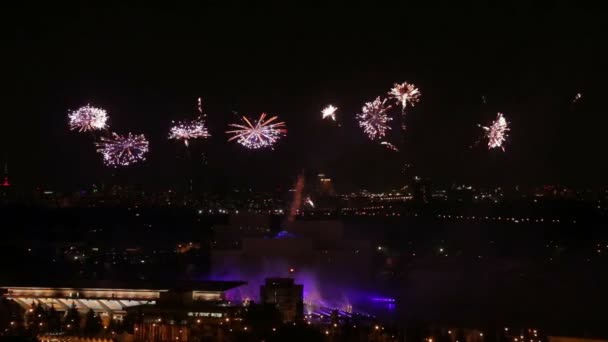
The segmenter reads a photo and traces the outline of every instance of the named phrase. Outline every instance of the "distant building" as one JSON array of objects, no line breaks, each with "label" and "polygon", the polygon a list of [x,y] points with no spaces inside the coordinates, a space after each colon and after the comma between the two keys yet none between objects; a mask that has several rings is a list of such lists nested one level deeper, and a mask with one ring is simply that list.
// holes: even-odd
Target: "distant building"
[{"label": "distant building", "polygon": [[580,337],[573,337],[553,336],[548,336],[548,341],[551,342],[607,342],[608,340],[604,339],[599,339]]},{"label": "distant building", "polygon": [[206,286],[195,289],[187,287],[181,287],[162,294],[156,304],[139,307],[131,307],[127,311],[144,318],[135,324],[134,332],[136,341],[225,341],[226,330],[241,329],[241,303],[234,303],[226,300],[225,292],[245,284],[244,282],[205,282]]},{"label": "distant building", "polygon": [[429,203],[430,198],[432,193],[431,190],[431,184],[430,180],[417,177],[415,177],[413,185],[413,201],[416,203],[425,203],[423,204]]},{"label": "distant building", "polygon": [[332,179],[328,177],[324,174],[321,173],[317,175],[317,182],[316,182],[314,191],[315,191],[317,195],[329,196],[333,196],[335,195],[335,191],[333,185]]},{"label": "distant building", "polygon": [[256,214],[244,213],[246,214],[230,215],[228,224],[218,224],[213,227],[214,237],[214,248],[236,248],[240,246],[241,240],[244,238],[257,237],[263,237],[271,232],[271,220],[270,215],[264,214]]},{"label": "distant building", "polygon": [[[344,223],[336,220],[297,220],[274,236],[253,237],[244,230],[241,236],[235,235],[230,249],[222,247],[219,240],[211,252],[211,270],[216,279],[238,278],[255,279],[261,282],[266,278],[277,276],[292,276],[306,285],[313,282],[327,294],[340,295],[333,290],[340,288],[339,284],[367,283],[372,277],[372,259],[373,251],[370,241],[356,238],[345,231]],[[257,287],[247,288],[247,296],[254,299],[259,291]]]},{"label": "distant building", "polygon": [[263,304],[275,304],[281,313],[285,322],[294,321],[303,318],[303,285],[294,283],[294,279],[290,278],[267,278],[265,284],[260,287],[260,298]]},{"label": "distant building", "polygon": [[110,320],[121,321],[129,309],[144,315],[144,320],[139,329],[143,332],[147,322],[158,324],[159,317],[171,320],[183,325],[194,324],[204,318],[218,323],[228,317],[233,317],[240,308],[240,305],[232,305],[225,299],[225,292],[229,290],[245,284],[244,282],[199,282],[159,283],[152,282],[140,283],[123,283],[103,281],[54,283],[49,285],[24,283],[5,286],[0,286],[0,295],[17,303],[27,310],[38,304],[46,308],[54,307],[58,312],[65,312],[73,305],[83,314],[91,309],[101,316],[106,326]]},{"label": "distant building", "polygon": [[453,185],[448,192],[448,199],[452,202],[464,203],[469,204],[473,203],[473,200],[479,198],[479,196],[475,196],[474,190],[472,186],[462,185]]}]

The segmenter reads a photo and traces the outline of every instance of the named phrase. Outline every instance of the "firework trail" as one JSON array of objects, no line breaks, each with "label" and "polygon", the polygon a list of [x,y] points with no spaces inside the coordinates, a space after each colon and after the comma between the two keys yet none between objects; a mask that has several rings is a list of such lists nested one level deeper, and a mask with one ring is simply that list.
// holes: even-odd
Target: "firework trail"
[{"label": "firework trail", "polygon": [[107,128],[107,122],[108,118],[107,113],[104,109],[93,107],[89,105],[86,105],[68,114],[70,130],[76,130],[80,132],[84,132],[98,130],[102,130]]},{"label": "firework trail", "polygon": [[169,139],[178,140],[183,140],[185,145],[189,146],[188,141],[194,139],[202,139],[206,138],[210,136],[203,120],[201,116],[193,120],[179,122],[170,128]]},{"label": "firework trail", "polygon": [[404,111],[408,103],[412,106],[419,102],[421,94],[418,88],[416,88],[412,83],[403,82],[402,84],[394,83],[394,86],[388,94],[392,98],[398,101],[401,105]]},{"label": "firework trail", "polygon": [[338,108],[330,104],[322,110],[322,119],[325,119],[329,117],[334,121],[336,121],[336,117],[335,113]]},{"label": "firework trail", "polygon": [[580,92],[576,94],[572,102],[573,103],[575,104],[579,102],[582,97],[582,92],[581,94]]},{"label": "firework trail", "polygon": [[294,197],[291,205],[289,215],[286,222],[290,223],[295,221],[295,216],[296,216],[301,205],[302,199],[302,193],[304,188],[305,182],[304,175],[303,173],[298,176],[295,185]]},{"label": "firework trail", "polygon": [[203,115],[202,98],[200,97],[198,97],[197,102],[197,109],[199,113],[199,114]]},{"label": "firework trail", "polygon": [[383,142],[379,143],[384,146],[388,149],[395,152],[399,152],[399,150],[396,146],[391,143],[387,141],[383,141]]},{"label": "firework trail", "polygon": [[148,147],[149,143],[143,135],[134,135],[129,133],[125,136],[121,136],[115,133],[112,133],[111,137],[102,137],[100,142],[96,143],[98,149],[97,151],[102,154],[104,163],[105,164],[112,167],[127,166],[145,160],[145,155],[148,151]]},{"label": "firework trail", "polygon": [[225,132],[234,135],[227,141],[237,140],[238,143],[250,149],[258,149],[271,146],[283,135],[287,133],[286,124],[283,122],[275,122],[278,118],[278,116],[274,116],[267,120],[265,119],[267,114],[263,112],[254,124],[245,116],[242,117],[244,124],[230,124],[229,126],[236,128],[236,129]]},{"label": "firework trail", "polygon": [[392,107],[386,105],[387,99],[382,100],[378,96],[374,101],[366,103],[362,108],[362,113],[356,115],[359,122],[359,126],[361,127],[371,140],[375,140],[384,137],[386,133],[386,131],[391,129],[388,124],[392,119],[385,113]]},{"label": "firework trail", "polygon": [[479,125],[484,131],[484,136],[488,141],[488,149],[501,148],[504,152],[504,147],[503,145],[507,138],[509,130],[508,123],[504,117],[502,113],[497,113],[497,117],[490,126],[483,126]]}]

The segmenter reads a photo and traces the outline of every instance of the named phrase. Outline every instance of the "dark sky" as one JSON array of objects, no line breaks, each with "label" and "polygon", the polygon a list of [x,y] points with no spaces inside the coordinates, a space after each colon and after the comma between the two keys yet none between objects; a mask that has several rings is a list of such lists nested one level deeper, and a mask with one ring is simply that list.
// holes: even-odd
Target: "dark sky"
[{"label": "dark sky", "polygon": [[[606,186],[606,129],[608,122],[605,106],[608,53],[605,13],[594,9],[547,3],[538,7],[521,0],[506,7],[489,7],[481,2],[459,7],[436,9],[362,3],[340,7],[205,5],[194,7],[76,7],[64,8],[28,6],[5,13],[15,39],[9,40],[8,105],[3,113],[0,159],[8,160],[14,182],[26,186],[37,185],[67,188],[113,179],[161,187],[177,185],[191,169],[218,188],[236,185],[269,188],[290,184],[299,170],[328,173],[340,188],[383,188],[401,183],[401,165],[405,159],[412,164],[409,174],[428,177],[438,184],[461,182],[480,184],[538,184],[557,183],[585,186]],[[103,166],[90,136],[68,131],[67,111],[89,103],[108,109],[113,131],[143,133],[151,140],[149,159],[144,164],[115,172]],[[413,81],[423,92],[422,100],[408,115],[408,128],[403,154],[394,154],[367,140],[353,119],[363,103],[388,92],[394,81]],[[237,118],[234,113],[256,115],[263,111],[279,115],[287,122],[289,133],[272,151],[249,151],[226,140],[226,125]],[[204,97],[212,138],[190,150],[194,168],[189,165],[184,147],[165,138],[171,120],[192,117],[197,96]],[[513,128],[506,152],[487,150],[483,144],[470,148],[481,134],[477,124],[494,120],[497,111],[504,112]],[[320,119],[320,111],[328,102],[338,106],[341,128]],[[208,167],[202,168],[201,152],[207,153]],[[571,102],[578,91],[583,95],[576,106]]]}]

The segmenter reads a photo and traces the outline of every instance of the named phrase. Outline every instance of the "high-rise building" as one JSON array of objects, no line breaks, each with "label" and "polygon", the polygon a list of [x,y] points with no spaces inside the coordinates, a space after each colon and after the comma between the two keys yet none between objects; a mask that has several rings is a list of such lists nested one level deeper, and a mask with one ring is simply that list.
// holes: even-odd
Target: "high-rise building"
[{"label": "high-rise building", "polygon": [[419,203],[424,203],[424,204],[428,203],[431,196],[431,185],[430,180],[417,177],[415,176],[413,186],[413,198],[414,202]]},{"label": "high-rise building", "polygon": [[324,174],[320,173],[317,177],[317,182],[315,191],[320,195],[327,196],[333,196],[335,195],[335,191],[333,185],[332,179],[328,177]]},{"label": "high-rise building", "polygon": [[303,285],[294,283],[294,279],[290,278],[267,278],[264,285],[260,286],[260,298],[263,304],[275,304],[281,313],[285,322],[294,321],[303,318]]}]

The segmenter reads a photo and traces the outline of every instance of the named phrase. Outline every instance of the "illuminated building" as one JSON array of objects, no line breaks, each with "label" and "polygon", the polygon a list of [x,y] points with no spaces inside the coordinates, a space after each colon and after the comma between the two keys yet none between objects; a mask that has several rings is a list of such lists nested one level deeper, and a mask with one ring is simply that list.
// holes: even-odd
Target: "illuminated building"
[{"label": "illuminated building", "polygon": [[162,295],[155,305],[128,308],[128,311],[143,317],[142,321],[135,324],[134,332],[136,341],[172,341],[207,340],[222,341],[225,328],[229,325],[235,327],[240,325],[240,318],[243,307],[241,303],[232,303],[226,299],[225,292],[245,284],[244,282],[204,282],[205,286],[194,288],[186,287],[180,287],[167,292]]},{"label": "illuminated building", "polygon": [[[65,312],[73,305],[83,314],[92,310],[101,316],[103,321],[108,324],[111,319],[122,320],[129,309],[143,315],[144,319],[138,330],[142,333],[146,330],[148,322],[157,322],[158,318],[167,319],[169,323],[181,325],[195,324],[197,320],[204,319],[214,321],[234,316],[241,306],[232,305],[226,299],[225,292],[246,283],[243,282],[200,282],[160,283],[149,282],[143,283],[124,283],[100,281],[94,282],[65,283],[52,286],[26,286],[22,284],[14,286],[0,286],[2,296],[15,302],[27,309],[38,303],[47,308],[53,307],[60,312]],[[185,326],[182,331],[189,327]]]},{"label": "illuminated building", "polygon": [[320,173],[318,176],[317,189],[315,189],[318,195],[333,196],[335,195],[335,191],[333,186],[332,179],[328,177],[324,174]]},{"label": "illuminated building", "polygon": [[263,304],[275,304],[281,313],[285,322],[295,321],[303,317],[303,285],[294,283],[294,279],[290,278],[268,278],[260,288],[260,298]]},{"label": "illuminated building", "polygon": [[57,311],[66,312],[73,304],[83,314],[90,310],[97,312],[103,317],[113,317],[118,319],[122,319],[128,307],[150,304],[154,304],[159,297],[161,292],[166,290],[145,289],[111,288],[99,288],[91,287],[87,288],[75,287],[36,287],[11,286],[7,287],[3,287],[5,297],[19,304],[25,309],[30,308],[39,302],[45,307],[50,308],[52,305]]}]

